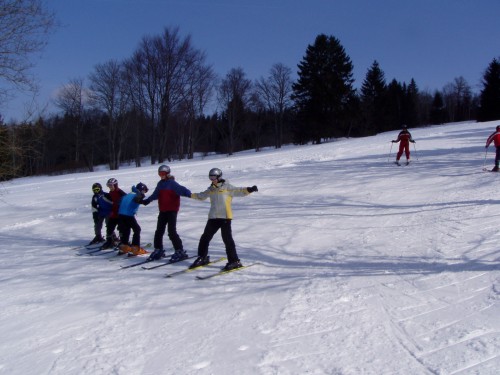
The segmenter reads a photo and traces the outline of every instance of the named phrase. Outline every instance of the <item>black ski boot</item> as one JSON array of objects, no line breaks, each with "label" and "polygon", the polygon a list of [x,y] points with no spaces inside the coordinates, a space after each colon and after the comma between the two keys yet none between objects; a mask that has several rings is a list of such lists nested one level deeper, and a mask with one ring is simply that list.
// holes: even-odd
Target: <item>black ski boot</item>
[{"label": "black ski boot", "polygon": [[176,252],[171,256],[170,261],[171,262],[178,262],[188,258],[188,254],[183,249],[179,249],[174,251]]},{"label": "black ski boot", "polygon": [[101,236],[95,236],[93,240],[89,242],[87,246],[88,246],[100,243],[105,241],[105,239]]},{"label": "black ski boot", "polygon": [[114,248],[115,245],[114,244],[111,239],[107,239],[104,243],[100,248],[102,250]]},{"label": "black ski boot", "polygon": [[206,257],[198,257],[189,267],[190,269],[195,268],[201,266],[207,265],[210,261],[210,257],[208,256],[204,256]]},{"label": "black ski boot", "polygon": [[154,249],[154,250],[150,255],[148,258],[148,261],[152,261],[161,259],[161,258],[165,257],[165,251],[162,249]]},{"label": "black ski boot", "polygon": [[228,262],[225,267],[222,268],[222,271],[228,271],[242,267],[244,267],[243,266],[239,260],[232,262]]}]

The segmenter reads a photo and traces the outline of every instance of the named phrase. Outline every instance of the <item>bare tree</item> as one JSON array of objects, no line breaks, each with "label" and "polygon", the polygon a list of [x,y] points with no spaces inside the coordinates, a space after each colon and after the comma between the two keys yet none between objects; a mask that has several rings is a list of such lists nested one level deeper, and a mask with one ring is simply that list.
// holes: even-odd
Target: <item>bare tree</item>
[{"label": "bare tree", "polygon": [[69,83],[61,88],[55,100],[55,104],[62,110],[63,110],[66,116],[70,117],[74,125],[73,133],[74,135],[75,148],[74,161],[78,163],[80,160],[81,147],[83,134],[83,120],[84,106],[89,98],[84,87],[84,80],[81,78],[77,78],[69,80]]},{"label": "bare tree", "polygon": [[225,112],[227,121],[227,127],[223,135],[225,137],[227,145],[227,151],[229,155],[232,155],[234,151],[237,134],[237,127],[239,122],[242,121],[245,107],[247,106],[250,99],[252,82],[245,77],[245,74],[242,68],[232,68],[222,81],[218,89],[218,97],[219,103]]},{"label": "bare tree", "polygon": [[214,88],[216,76],[211,67],[203,64],[203,61],[199,61],[196,67],[186,83],[186,88],[181,110],[184,115],[186,132],[186,150],[188,158],[193,158],[194,154],[195,143],[198,137],[198,133],[199,127],[196,126],[198,120],[200,120],[211,97]]},{"label": "bare tree", "polygon": [[453,83],[446,84],[443,89],[443,96],[446,107],[448,113],[449,121],[453,122],[456,121],[470,120],[472,109],[472,92],[470,86],[462,76],[454,79]]},{"label": "bare tree", "polygon": [[[54,15],[45,9],[43,0],[0,0],[0,80],[4,81],[10,89],[36,91],[35,79],[29,72],[34,65],[31,59],[32,55],[41,51],[46,45],[46,37],[55,25]],[[0,102],[8,96],[9,88],[1,88],[0,93]]]},{"label": "bare tree", "polygon": [[292,88],[291,69],[280,63],[272,65],[269,76],[267,79],[262,78],[256,82],[255,87],[257,94],[265,103],[268,110],[272,113],[274,118],[275,138],[275,148],[281,148],[283,141],[284,116],[286,109],[290,107],[292,102],[290,97],[292,93]]},{"label": "bare tree", "polygon": [[190,36],[184,38],[180,37],[178,28],[166,28],[161,36],[144,38],[128,65],[133,69],[139,89],[144,99],[144,108],[156,130],[153,134],[153,142],[152,155],[152,163],[155,163],[155,156],[161,163],[165,158],[170,159],[172,150],[177,148],[178,139],[171,133],[171,124],[173,117],[185,100],[185,90],[190,78],[194,73],[199,65],[205,58],[204,54],[193,48]]},{"label": "bare tree", "polygon": [[90,76],[90,98],[92,104],[106,113],[108,117],[108,145],[109,165],[111,170],[115,170],[119,169],[120,161],[128,123],[126,113],[130,106],[129,90],[127,88],[123,67],[117,60],[111,60],[105,63],[96,65],[94,71]]}]

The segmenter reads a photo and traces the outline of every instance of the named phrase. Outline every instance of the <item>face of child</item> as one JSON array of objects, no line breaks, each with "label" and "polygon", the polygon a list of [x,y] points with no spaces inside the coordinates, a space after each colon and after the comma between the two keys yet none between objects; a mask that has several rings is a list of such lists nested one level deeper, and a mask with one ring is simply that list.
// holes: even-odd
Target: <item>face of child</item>
[{"label": "face of child", "polygon": [[167,178],[168,177],[168,173],[163,171],[159,171],[161,172],[158,172],[159,177],[163,180]]},{"label": "face of child", "polygon": [[101,189],[97,187],[92,189],[95,195],[99,194],[101,190]]}]

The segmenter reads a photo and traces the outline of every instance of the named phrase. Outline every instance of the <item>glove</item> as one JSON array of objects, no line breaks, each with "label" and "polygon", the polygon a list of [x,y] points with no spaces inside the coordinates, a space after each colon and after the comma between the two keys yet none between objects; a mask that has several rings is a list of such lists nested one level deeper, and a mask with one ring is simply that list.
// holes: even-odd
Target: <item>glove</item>
[{"label": "glove", "polygon": [[392,143],[396,143],[396,141],[394,140],[391,141]]},{"label": "glove", "polygon": [[250,193],[255,192],[259,191],[258,190],[257,186],[253,185],[255,186],[249,187],[247,187],[247,191]]},{"label": "glove", "polygon": [[147,199],[142,199],[144,200],[141,200],[140,204],[144,205],[145,206],[146,206],[151,202]]},{"label": "glove", "polygon": [[415,143],[417,142],[413,140],[410,142]]}]

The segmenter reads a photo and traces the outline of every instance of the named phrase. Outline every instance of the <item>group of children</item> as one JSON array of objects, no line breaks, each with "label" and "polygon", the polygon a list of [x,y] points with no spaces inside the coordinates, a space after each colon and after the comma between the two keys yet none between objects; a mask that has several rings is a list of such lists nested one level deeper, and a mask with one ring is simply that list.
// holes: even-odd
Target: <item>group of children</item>
[{"label": "group of children", "polygon": [[[132,187],[131,193],[127,194],[118,187],[118,181],[114,178],[110,178],[106,184],[109,189],[109,193],[103,192],[102,187],[99,183],[93,183],[92,211],[95,236],[90,244],[104,243],[100,249],[106,249],[114,247],[118,239],[114,234],[116,228],[120,233],[118,249],[119,253],[137,255],[148,253],[140,245],[140,236],[141,228],[138,223],[135,216],[140,205],[146,206],[154,200],[158,200],[159,213],[154,238],[154,250],[147,260],[158,260],[165,256],[163,245],[163,237],[166,230],[174,248],[174,254],[170,257],[170,262],[177,262],[188,258],[181,239],[177,232],[177,216],[180,206],[180,196],[200,200],[210,199],[210,208],[207,222],[198,246],[198,258],[189,266],[192,268],[208,264],[210,260],[208,253],[209,243],[220,228],[225,247],[228,261],[223,270],[231,270],[242,266],[237,253],[231,230],[232,212],[231,203],[233,197],[242,197],[258,191],[257,186],[247,187],[235,187],[222,178],[222,171],[218,168],[214,168],[209,171],[210,186],[204,191],[199,193],[193,193],[188,189],[175,181],[169,166],[162,165],[157,169],[160,180],[152,194],[147,199],[145,195],[148,191],[147,186],[141,182]],[[101,236],[102,226],[106,221],[106,240]],[[132,242],[128,242],[133,231]]]}]

